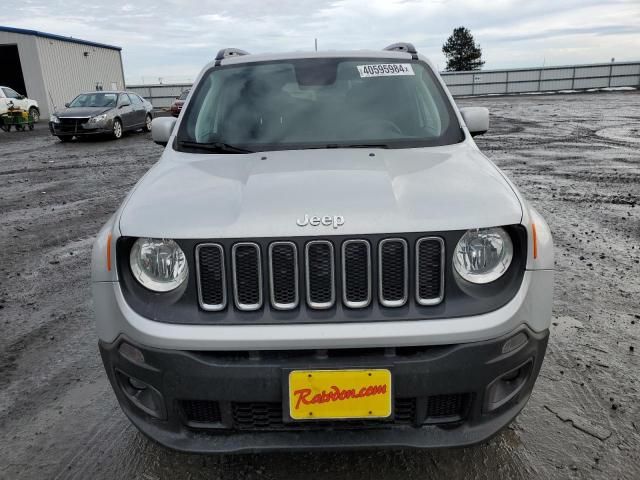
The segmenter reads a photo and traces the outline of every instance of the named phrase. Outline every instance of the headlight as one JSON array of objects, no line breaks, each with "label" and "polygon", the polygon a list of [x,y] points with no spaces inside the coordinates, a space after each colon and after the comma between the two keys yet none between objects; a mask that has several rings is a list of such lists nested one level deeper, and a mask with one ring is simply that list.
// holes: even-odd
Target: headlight
[{"label": "headlight", "polygon": [[456,271],[463,279],[476,284],[485,284],[496,280],[506,272],[513,258],[513,245],[509,235],[502,227],[468,230],[459,241],[455,249],[453,257],[453,264]]},{"label": "headlight", "polygon": [[156,292],[166,292],[176,289],[188,278],[188,267],[185,254],[175,241],[167,239],[139,238],[132,247],[130,255],[130,264],[133,275],[144,287]]},{"label": "headlight", "polygon": [[55,115],[51,115],[50,117],[50,121],[53,123],[59,123],[59,118]]},{"label": "headlight", "polygon": [[101,114],[90,118],[89,123],[96,123],[102,121],[103,121],[107,118],[107,114]]}]

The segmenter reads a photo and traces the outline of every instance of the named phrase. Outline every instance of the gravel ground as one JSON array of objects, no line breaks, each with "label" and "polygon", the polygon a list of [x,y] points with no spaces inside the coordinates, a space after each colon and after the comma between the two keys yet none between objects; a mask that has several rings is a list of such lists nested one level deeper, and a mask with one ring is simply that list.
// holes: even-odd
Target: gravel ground
[{"label": "gravel ground", "polygon": [[130,425],[118,407],[100,362],[92,317],[89,284],[89,263],[92,238],[136,181],[157,159],[162,151],[144,134],[130,134],[120,141],[98,140],[62,144],[50,137],[43,123],[33,132],[0,134],[0,478],[136,478],[149,480],[167,478],[269,478],[395,479],[460,478],[640,478],[640,154],[640,92],[611,93],[478,98],[461,100],[459,104],[488,106],[493,114],[491,132],[477,140],[482,150],[502,167],[549,222],[555,235],[557,271],[553,326],[547,356],[531,401],[513,425],[485,445],[463,449],[431,451],[393,451],[215,456],[186,455],[169,451],[147,440]]}]

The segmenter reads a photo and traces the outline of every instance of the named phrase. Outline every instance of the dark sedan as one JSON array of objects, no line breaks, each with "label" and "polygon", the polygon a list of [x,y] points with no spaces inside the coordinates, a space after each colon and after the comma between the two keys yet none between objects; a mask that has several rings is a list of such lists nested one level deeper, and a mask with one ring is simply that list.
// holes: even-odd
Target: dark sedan
[{"label": "dark sedan", "polygon": [[175,117],[178,117],[189,94],[189,90],[184,90],[173,102],[170,108],[171,115]]},{"label": "dark sedan", "polygon": [[97,91],[79,94],[72,102],[66,104],[64,110],[55,112],[50,119],[49,125],[52,135],[56,136],[63,142],[71,140],[75,136],[82,136],[98,134],[107,134],[116,139],[121,138],[124,132],[133,130],[142,129],[147,132],[151,131],[152,109],[152,104],[133,92],[115,91]]}]

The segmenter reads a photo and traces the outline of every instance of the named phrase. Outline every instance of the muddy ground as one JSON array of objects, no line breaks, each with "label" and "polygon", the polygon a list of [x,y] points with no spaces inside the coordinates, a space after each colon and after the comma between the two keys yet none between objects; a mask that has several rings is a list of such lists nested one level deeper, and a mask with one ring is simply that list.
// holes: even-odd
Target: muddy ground
[{"label": "muddy ground", "polygon": [[640,478],[640,92],[460,99],[459,104],[488,106],[493,114],[490,133],[478,139],[479,146],[503,168],[549,222],[555,237],[557,270],[553,325],[548,353],[532,399],[513,425],[487,444],[472,448],[435,451],[383,451],[334,453],[201,456],[174,453],[147,440],[132,427],[121,412],[105,376],[97,350],[89,288],[89,263],[92,238],[140,176],[157,160],[162,150],[144,134],[130,134],[121,141],[87,141],[62,144],[49,136],[42,122],[32,133],[0,133],[0,479],[33,478],[135,478],[148,480],[170,478],[293,479],[562,478]]}]

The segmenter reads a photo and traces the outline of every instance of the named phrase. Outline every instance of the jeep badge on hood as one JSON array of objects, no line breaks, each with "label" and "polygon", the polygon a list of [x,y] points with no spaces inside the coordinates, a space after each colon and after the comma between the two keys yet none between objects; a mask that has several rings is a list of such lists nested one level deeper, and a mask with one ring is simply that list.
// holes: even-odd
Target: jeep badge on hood
[{"label": "jeep badge on hood", "polygon": [[316,216],[310,216],[306,213],[304,217],[305,218],[296,220],[296,224],[301,227],[308,226],[306,225],[315,226],[323,225],[326,226],[333,226],[334,230],[344,225],[345,221],[344,217],[339,215],[333,216],[328,216],[328,215],[320,217]]}]

